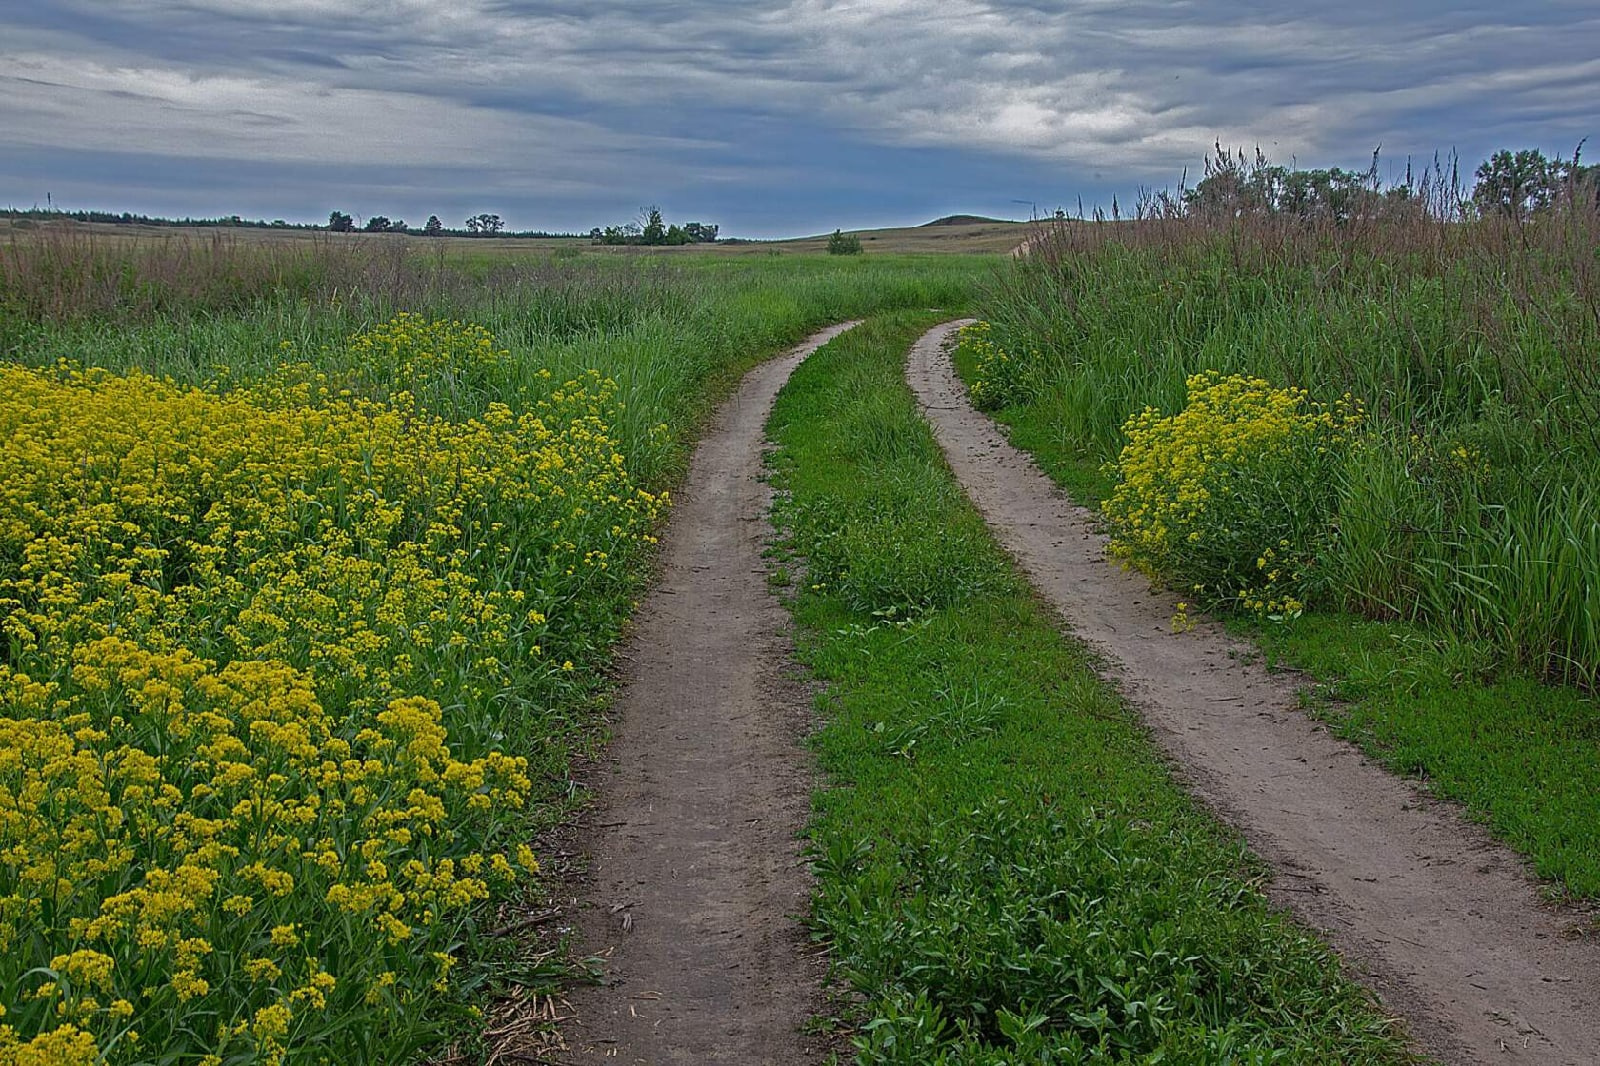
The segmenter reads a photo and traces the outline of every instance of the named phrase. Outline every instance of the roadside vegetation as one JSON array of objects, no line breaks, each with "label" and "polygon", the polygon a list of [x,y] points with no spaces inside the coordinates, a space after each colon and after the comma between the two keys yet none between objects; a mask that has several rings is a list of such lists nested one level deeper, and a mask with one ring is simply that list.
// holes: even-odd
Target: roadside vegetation
[{"label": "roadside vegetation", "polygon": [[802,659],[826,686],[815,743],[826,779],[811,832],[811,859],[819,882],[813,920],[846,993],[843,1018],[861,1063],[1313,1062],[1394,1063],[1410,1061],[1399,1035],[1320,943],[1270,908],[1257,888],[1265,871],[1176,785],[1136,719],[1027,589],[955,483],[902,378],[905,352],[935,316],[903,314],[873,319],[811,356],[782,393],[771,420],[780,532]]},{"label": "roadside vegetation", "polygon": [[26,237],[0,253],[0,915],[0,1061],[70,1063],[402,1062],[472,1045],[479,1012],[510,982],[549,983],[551,958],[503,934],[540,894],[533,843],[575,800],[568,760],[591,743],[611,649],[649,565],[651,535],[704,417],[747,365],[823,323],[884,310],[964,301],[987,266],[976,260],[740,261],[686,271],[646,262],[438,258],[365,246],[114,242]]},{"label": "roadside vegetation", "polygon": [[973,393],[1075,498],[1102,510],[1116,557],[1172,588],[1186,603],[1225,614],[1263,639],[1274,655],[1318,677],[1314,708],[1395,768],[1423,777],[1528,855],[1539,872],[1576,896],[1600,898],[1600,773],[1592,757],[1600,726],[1593,696],[1600,673],[1600,389],[1600,211],[1595,170],[1502,152],[1484,164],[1470,197],[1446,179],[1380,192],[1342,171],[1329,190],[1264,164],[1223,158],[1186,200],[1152,199],[1134,221],[1049,222],[984,300],[985,326],[967,332],[957,361]]}]

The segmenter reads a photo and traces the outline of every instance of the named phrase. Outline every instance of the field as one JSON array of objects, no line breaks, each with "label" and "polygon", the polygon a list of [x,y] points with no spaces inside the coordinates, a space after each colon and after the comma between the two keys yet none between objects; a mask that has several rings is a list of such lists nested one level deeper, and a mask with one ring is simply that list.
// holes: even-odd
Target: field
[{"label": "field", "polygon": [[[0,1065],[507,1062],[506,1031],[539,1034],[520,1054],[539,1062],[562,1049],[554,1006],[589,970],[578,944],[527,934],[586,889],[543,849],[557,839],[597,847],[586,768],[602,753],[631,664],[619,650],[646,592],[715,576],[663,571],[657,548],[700,442],[746,371],[826,325],[865,320],[803,362],[771,411],[772,586],[796,627],[751,641],[769,674],[792,671],[788,647],[816,686],[808,934],[828,958],[834,992],[807,1030],[860,1063],[1416,1061],[1420,1038],[1405,1011],[1353,981],[1325,940],[1268,901],[1275,870],[1186,789],[1107,664],[1072,639],[963,493],[904,380],[906,351],[929,326],[973,313],[955,359],[972,398],[1107,528],[1118,561],[1181,598],[1167,637],[1214,613],[1274,662],[1307,671],[1304,708],[1399,773],[1418,776],[1526,857],[1552,900],[1600,901],[1600,584],[1600,375],[1600,220],[1577,209],[1526,222],[1194,220],[1023,225],[975,221],[861,233],[865,255],[826,256],[826,237],[684,249],[600,249],[586,242],[147,233],[55,226],[0,237]],[[588,899],[591,914],[629,929],[637,899]],[[724,803],[735,855],[749,811]],[[705,741],[737,746],[754,727],[741,721]],[[693,957],[727,970],[720,941]]]},{"label": "field", "polygon": [[[192,229],[67,221],[46,223],[42,234],[33,222],[27,230],[0,219],[0,236],[89,240],[112,245],[129,244],[219,242],[231,244],[316,245],[416,253],[429,252],[447,257],[490,258],[541,256],[645,256],[675,258],[709,256],[806,255],[826,252],[828,234],[799,238],[734,240],[668,247],[599,246],[586,237],[458,237],[426,238],[399,234],[333,233],[317,230],[277,230],[254,228]],[[859,236],[866,251],[879,254],[910,254],[1007,255],[1025,241],[1030,231],[1028,223],[980,219],[969,216],[952,216],[919,226],[850,231]]]},{"label": "field", "polygon": [[8,751],[0,768],[3,1061],[95,1062],[397,1061],[466,1033],[491,981],[541,972],[494,935],[499,911],[538,898],[537,858],[526,845],[570,804],[570,755],[590,742],[610,651],[649,564],[648,547],[701,419],[742,368],[813,327],[846,316],[961,301],[987,268],[969,259],[755,262],[709,274],[650,262],[494,260],[441,265],[429,257],[353,255],[318,245],[78,243],[6,247],[0,575],[5,655],[0,667]]}]

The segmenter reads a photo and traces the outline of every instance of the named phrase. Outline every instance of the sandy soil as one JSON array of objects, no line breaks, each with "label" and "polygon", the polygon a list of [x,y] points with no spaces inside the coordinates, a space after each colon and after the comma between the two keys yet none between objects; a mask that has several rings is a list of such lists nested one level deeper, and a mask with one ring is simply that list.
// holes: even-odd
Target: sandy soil
[{"label": "sandy soil", "polygon": [[1592,1066],[1600,1062],[1600,944],[1585,917],[1547,906],[1515,855],[1414,784],[1391,776],[1297,710],[1295,679],[1267,673],[1244,646],[1210,623],[1178,636],[1170,628],[1176,598],[1150,590],[1145,580],[1108,564],[1091,513],[1074,505],[969,402],[950,365],[947,347],[958,322],[927,333],[911,354],[907,373],[954,471],[997,535],[1075,634],[1107,659],[1107,672],[1131,699],[1192,790],[1240,831],[1276,872],[1268,893],[1304,921],[1323,931],[1354,973],[1376,989],[1387,1009],[1402,1017],[1421,1049],[1450,1063],[1511,1062]]},{"label": "sandy soil", "polygon": [[605,774],[595,785],[601,799],[585,834],[592,862],[580,919],[585,952],[607,956],[605,984],[576,991],[564,1034],[573,1059],[606,1058],[625,1063],[796,1064],[821,1061],[822,1041],[799,1032],[817,1005],[823,965],[797,919],[807,910],[810,889],[796,839],[809,813],[811,760],[802,743],[810,721],[810,695],[789,669],[788,616],[768,590],[762,561],[771,493],[761,479],[764,426],[777,392],[805,356],[849,325],[824,330],[786,356],[754,369],[723,408],[696,453],[664,538],[659,582],[643,604],[623,658],[628,663]]}]

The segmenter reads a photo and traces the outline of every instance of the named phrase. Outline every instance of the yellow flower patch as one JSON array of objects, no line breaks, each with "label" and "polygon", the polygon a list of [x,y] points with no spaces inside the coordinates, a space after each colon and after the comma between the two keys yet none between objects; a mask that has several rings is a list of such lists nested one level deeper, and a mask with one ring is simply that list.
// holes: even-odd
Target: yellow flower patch
[{"label": "yellow flower patch", "polygon": [[1111,552],[1116,558],[1212,606],[1237,606],[1259,614],[1281,617],[1300,613],[1316,557],[1330,533],[1338,467],[1362,418],[1361,405],[1349,396],[1332,405],[1317,404],[1298,388],[1277,388],[1262,379],[1209,371],[1187,379],[1188,403],[1174,416],[1149,407],[1129,419],[1123,429],[1127,442],[1112,470],[1118,482],[1102,509],[1112,529]]},{"label": "yellow flower patch", "polygon": [[593,642],[575,606],[613,560],[643,545],[665,502],[633,486],[609,424],[616,386],[595,373],[559,384],[518,408],[460,401],[460,383],[510,358],[484,330],[404,316],[355,338],[341,358],[369,381],[359,390],[299,366],[231,391],[64,366],[42,371],[0,365],[0,1004],[0,1064],[140,1059],[141,1048],[268,1063],[352,1025],[385,1028],[448,988],[463,921],[487,899],[537,868],[517,832],[532,787],[526,758],[505,748],[504,708],[514,700],[545,701],[569,679],[540,652],[559,648],[559,664]]}]

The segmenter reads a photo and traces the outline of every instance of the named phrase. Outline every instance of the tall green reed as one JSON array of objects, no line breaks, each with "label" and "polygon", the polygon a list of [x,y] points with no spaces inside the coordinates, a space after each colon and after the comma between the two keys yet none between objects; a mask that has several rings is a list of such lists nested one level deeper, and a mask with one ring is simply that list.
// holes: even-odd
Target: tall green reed
[{"label": "tall green reed", "polygon": [[1010,353],[1030,407],[1047,414],[1062,445],[1086,463],[1115,458],[1127,417],[1149,405],[1172,413],[1182,407],[1186,376],[1208,369],[1259,376],[1330,403],[1348,392],[1367,402],[1369,437],[1341,480],[1337,529],[1325,566],[1333,606],[1427,622],[1492,645],[1501,658],[1556,680],[1600,682],[1600,533],[1600,212],[1584,200],[1532,220],[1463,219],[1417,208],[1339,223],[1261,215],[1222,218],[1158,217],[1129,222],[1056,221],[1041,228],[1031,250],[992,286],[985,306],[995,341]]}]

